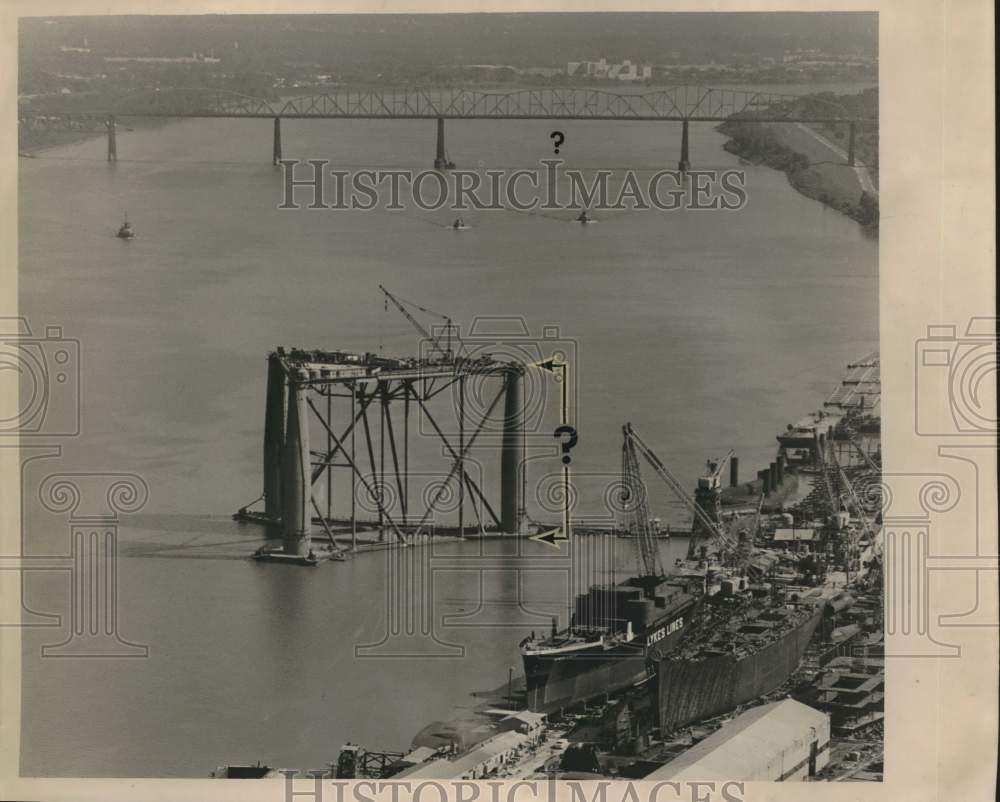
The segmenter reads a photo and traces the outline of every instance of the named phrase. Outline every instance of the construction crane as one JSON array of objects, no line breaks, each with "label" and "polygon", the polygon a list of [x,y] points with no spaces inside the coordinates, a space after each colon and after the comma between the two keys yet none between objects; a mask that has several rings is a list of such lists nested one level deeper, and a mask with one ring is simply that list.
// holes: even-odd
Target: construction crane
[{"label": "construction crane", "polygon": [[707,465],[707,473],[698,479],[698,483],[695,492],[695,501],[706,513],[710,517],[717,522],[721,522],[722,517],[721,506],[721,489],[722,485],[721,474],[734,454],[734,450],[730,449],[728,453],[720,460],[708,460]]},{"label": "construction crane", "polygon": [[[833,462],[846,489],[853,503],[865,534],[871,543],[877,544],[877,534],[872,528],[868,520],[867,512],[856,492],[853,484],[834,455]],[[849,532],[848,541],[848,561],[850,559],[857,547],[857,538]],[[876,545],[875,549],[876,553],[880,551]]]},{"label": "construction crane", "polygon": [[749,537],[750,543],[753,543],[757,537],[759,530],[762,513],[763,504],[766,497],[763,488],[758,500],[753,524],[749,533]]},{"label": "construction crane", "polygon": [[841,509],[842,505],[839,490],[831,479],[828,467],[828,456],[832,458],[836,461],[832,450],[826,442],[820,447],[817,440],[817,451],[819,472],[830,507],[832,513],[838,513]]},{"label": "construction crane", "polygon": [[876,472],[880,472],[881,468],[868,453],[853,433],[849,433],[849,438],[851,443],[858,452],[864,461],[870,469]]},{"label": "construction crane", "polygon": [[[655,472],[674,493],[677,498],[692,512],[696,520],[711,538],[722,555],[731,557],[737,554],[738,545],[720,523],[713,520],[689,495],[682,484],[673,475],[651,449],[639,436],[629,422],[623,428],[626,450],[632,450],[641,454]],[[692,536],[689,545],[688,558],[693,558],[696,552],[696,537]]]},{"label": "construction crane", "polygon": [[640,576],[663,576],[664,574],[651,521],[646,490],[641,475],[635,444],[629,436],[626,425],[622,451],[622,466],[623,500],[626,511],[624,526],[637,539],[638,572]]},{"label": "construction crane", "polygon": [[[390,301],[414,327],[429,344],[431,355],[438,353],[443,360],[449,362],[453,361],[455,356],[452,346],[453,336],[461,352],[461,342],[457,335],[457,328],[450,317],[434,311],[410,301],[404,301],[391,293],[380,283],[379,288],[385,296],[386,310]],[[408,311],[407,304],[419,311],[444,321],[444,325],[435,336]],[[441,341],[443,337],[446,338],[444,346]]]}]

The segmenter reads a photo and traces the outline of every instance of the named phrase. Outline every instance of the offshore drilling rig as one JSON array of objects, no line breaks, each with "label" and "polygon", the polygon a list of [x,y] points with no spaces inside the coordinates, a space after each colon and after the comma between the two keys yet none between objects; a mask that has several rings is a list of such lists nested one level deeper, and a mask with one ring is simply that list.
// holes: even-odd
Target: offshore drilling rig
[{"label": "offshore drilling rig", "polygon": [[[359,530],[377,530],[379,539],[404,546],[428,532],[445,498],[457,493],[457,533],[466,533],[468,511],[476,515],[476,531],[521,535],[525,521],[523,494],[523,363],[467,354],[451,319],[411,303],[412,308],[444,319],[444,325],[430,330],[415,319],[404,302],[380,286],[387,306],[392,303],[422,336],[419,357],[390,357],[375,353],[277,348],[268,358],[263,454],[263,492],[255,502],[240,509],[233,517],[280,528],[281,549],[259,550],[256,559],[312,565],[320,560],[313,548],[313,529],[318,524],[329,543],[325,558],[342,560],[348,532],[351,549],[357,549]],[[417,412],[446,459],[445,477],[419,511],[411,505],[410,479],[413,412]],[[495,422],[501,420],[499,501],[496,507],[468,467],[469,451],[477,442],[495,436]],[[335,510],[333,480],[335,468],[350,475],[337,481],[349,487],[349,509]],[[445,422],[430,402],[448,391],[455,420]],[[466,405],[468,381],[473,380],[483,403],[471,414]],[[346,406],[346,420],[338,421],[336,412]],[[358,498],[371,502],[359,512]],[[334,537],[333,528],[340,527],[340,542]],[[374,513],[374,520],[363,517],[362,512]]]}]

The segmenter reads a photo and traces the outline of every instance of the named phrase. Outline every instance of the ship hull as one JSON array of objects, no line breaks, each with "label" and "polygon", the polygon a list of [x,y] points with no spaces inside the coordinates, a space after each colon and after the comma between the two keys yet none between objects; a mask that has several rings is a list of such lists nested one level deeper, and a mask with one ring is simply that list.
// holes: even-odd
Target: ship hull
[{"label": "ship hull", "polygon": [[663,659],[657,667],[658,701],[662,731],[666,733],[693,722],[712,717],[774,690],[785,682],[798,667],[822,614],[819,610],[778,639],[757,651],[741,658],[729,655],[721,655],[698,659]]},{"label": "ship hull", "polygon": [[598,646],[564,655],[524,655],[528,708],[535,712],[549,712],[581,703],[630,687],[652,676],[649,651],[654,648],[658,656],[669,652],[684,633],[690,616],[686,610],[684,614],[666,618],[631,642],[608,649]]}]

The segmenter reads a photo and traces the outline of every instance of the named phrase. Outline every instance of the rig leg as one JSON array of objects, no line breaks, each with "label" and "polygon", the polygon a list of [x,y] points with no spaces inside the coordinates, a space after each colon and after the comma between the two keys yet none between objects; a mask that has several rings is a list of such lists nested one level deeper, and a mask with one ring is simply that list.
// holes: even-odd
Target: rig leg
[{"label": "rig leg", "polygon": [[520,534],[520,483],[519,479],[523,461],[523,420],[522,373],[520,369],[514,368],[507,372],[504,405],[504,424],[501,457],[501,528],[504,534]]},{"label": "rig leg", "polygon": [[112,162],[117,162],[116,123],[114,116],[109,116],[106,121],[108,135],[107,146],[107,161]]},{"label": "rig leg", "polygon": [[281,515],[281,467],[285,437],[287,395],[285,375],[277,355],[273,354],[269,357],[268,364],[263,455],[264,498],[266,515],[273,520],[278,520]]},{"label": "rig leg", "polygon": [[281,121],[279,117],[274,117],[273,140],[273,144],[272,165],[278,165],[282,158],[281,129]]},{"label": "rig leg", "polygon": [[682,123],[681,155],[678,164],[678,170],[685,172],[690,169],[689,146],[689,122],[686,118]]},{"label": "rig leg", "polygon": [[283,465],[282,520],[283,550],[285,554],[303,556],[309,553],[311,546],[310,530],[312,521],[311,504],[311,460],[309,444],[307,395],[309,386],[293,380],[290,385],[290,391]]}]

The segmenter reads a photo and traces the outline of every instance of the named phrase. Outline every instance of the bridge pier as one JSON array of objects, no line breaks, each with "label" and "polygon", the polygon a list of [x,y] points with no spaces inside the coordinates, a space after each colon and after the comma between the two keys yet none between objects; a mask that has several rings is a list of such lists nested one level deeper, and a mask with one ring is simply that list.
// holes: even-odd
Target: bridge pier
[{"label": "bridge pier", "polygon": [[684,173],[690,169],[689,148],[689,121],[685,118],[682,122],[681,154],[677,169]]},{"label": "bridge pier", "polygon": [[454,169],[455,164],[447,159],[445,148],[445,136],[444,119],[439,117],[437,123],[436,154],[434,162],[434,169],[439,170]]},{"label": "bridge pier", "polygon": [[848,161],[849,166],[855,167],[855,143],[856,125],[854,121],[851,121],[849,125]]},{"label": "bridge pier", "polygon": [[114,116],[109,115],[106,121],[107,132],[108,136],[107,143],[107,161],[112,162],[117,162],[116,123]]},{"label": "bridge pier", "polygon": [[275,117],[273,123],[273,138],[272,165],[278,165],[282,158],[281,127],[281,121],[280,117]]}]

